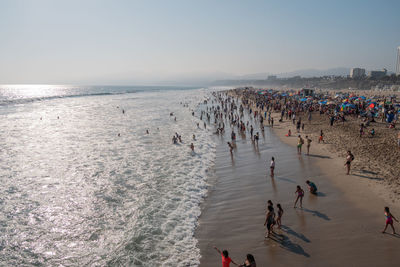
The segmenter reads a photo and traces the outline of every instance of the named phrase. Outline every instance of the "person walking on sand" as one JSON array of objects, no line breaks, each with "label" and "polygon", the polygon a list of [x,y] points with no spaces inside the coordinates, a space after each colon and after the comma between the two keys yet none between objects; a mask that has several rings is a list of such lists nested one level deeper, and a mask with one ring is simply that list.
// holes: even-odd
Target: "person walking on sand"
[{"label": "person walking on sand", "polygon": [[278,226],[277,228],[280,229],[282,224],[281,223],[281,219],[284,212],[281,206],[282,205],[278,203],[277,205],[278,211],[278,216],[276,220],[276,222]]},{"label": "person walking on sand", "polygon": [[294,208],[296,208],[297,203],[300,199],[300,208],[302,208],[302,200],[304,196],[304,190],[299,186],[301,185],[297,185],[297,191],[296,189],[295,193],[297,196],[296,200],[294,204]]},{"label": "person walking on sand", "polygon": [[302,145],[304,144],[304,141],[302,137],[300,136],[302,135],[298,135],[298,139],[297,150],[298,154],[301,154]]},{"label": "person walking on sand", "polygon": [[307,155],[309,155],[310,146],[312,141],[308,136],[306,136],[307,146]]},{"label": "person walking on sand", "polygon": [[267,234],[266,238],[269,238],[271,234],[273,231],[273,226],[275,223],[275,215],[274,210],[272,206],[268,206],[268,211],[266,215],[266,219],[264,225],[264,226],[267,225]]},{"label": "person walking on sand", "polygon": [[229,256],[229,254],[227,250],[223,250],[222,253],[215,245],[214,248],[221,256],[222,258],[222,267],[229,267],[231,262],[235,265],[239,266],[238,265],[238,264],[233,261]]},{"label": "person walking on sand", "polygon": [[391,213],[389,209],[389,207],[385,207],[384,209],[384,213],[386,218],[386,222],[384,230],[383,229],[382,233],[386,233],[385,232],[387,228],[389,224],[390,225],[393,231],[393,234],[396,234],[395,229],[393,225],[393,220],[396,220],[394,221],[399,222]]},{"label": "person walking on sand", "polygon": [[273,177],[274,177],[275,162],[275,161],[274,157],[271,158],[270,167],[270,176]]},{"label": "person walking on sand", "polygon": [[348,151],[347,152],[346,160],[345,164],[347,171],[347,173],[345,174],[349,175],[351,166],[351,162],[354,160],[354,156],[351,152],[350,150]]},{"label": "person walking on sand", "polygon": [[246,258],[243,264],[239,265],[239,267],[256,267],[256,262],[254,256],[252,254],[248,254],[247,253]]},{"label": "person walking on sand", "polygon": [[321,128],[320,135],[318,141],[319,144],[321,141],[324,143],[324,134]]}]

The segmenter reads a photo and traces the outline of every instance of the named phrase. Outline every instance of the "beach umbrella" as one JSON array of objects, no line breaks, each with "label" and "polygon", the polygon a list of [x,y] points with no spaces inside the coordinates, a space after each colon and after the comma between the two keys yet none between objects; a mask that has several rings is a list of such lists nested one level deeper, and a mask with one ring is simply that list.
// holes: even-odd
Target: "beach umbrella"
[{"label": "beach umbrella", "polygon": [[358,97],[364,100],[366,100],[366,98],[367,97],[363,96]]},{"label": "beach umbrella", "polygon": [[368,106],[371,108],[374,108],[375,106],[376,105],[372,103]]},{"label": "beach umbrella", "polygon": [[303,98],[299,100],[303,102],[308,100],[306,99],[308,98]]}]

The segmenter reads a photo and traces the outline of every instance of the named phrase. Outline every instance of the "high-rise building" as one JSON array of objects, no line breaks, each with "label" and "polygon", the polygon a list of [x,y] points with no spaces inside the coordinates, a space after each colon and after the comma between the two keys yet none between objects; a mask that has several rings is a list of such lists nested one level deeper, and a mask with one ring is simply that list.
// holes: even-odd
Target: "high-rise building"
[{"label": "high-rise building", "polygon": [[385,77],[387,75],[387,71],[385,68],[381,70],[376,70],[370,71],[368,76],[372,78],[377,78],[379,79]]},{"label": "high-rise building", "polygon": [[400,45],[397,49],[397,58],[396,71],[396,75],[400,75]]},{"label": "high-rise building", "polygon": [[365,69],[361,68],[352,68],[350,71],[350,77],[353,78],[360,78],[365,76]]}]

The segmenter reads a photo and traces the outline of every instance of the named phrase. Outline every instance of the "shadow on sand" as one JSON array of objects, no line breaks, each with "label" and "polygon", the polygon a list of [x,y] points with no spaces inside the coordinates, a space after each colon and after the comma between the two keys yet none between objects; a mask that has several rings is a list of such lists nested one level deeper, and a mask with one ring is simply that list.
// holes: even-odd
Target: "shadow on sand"
[{"label": "shadow on sand", "polygon": [[326,159],[331,159],[331,157],[329,156],[319,155],[311,154],[306,155],[309,157],[314,157]]},{"label": "shadow on sand", "polygon": [[295,231],[289,227],[287,226],[283,225],[282,224],[281,229],[291,235],[293,235],[293,236],[302,240],[305,242],[310,243],[311,241],[305,236],[301,233],[299,233]]},{"label": "shadow on sand", "polygon": [[296,184],[297,184],[295,181],[288,178],[278,177],[274,177],[277,179],[291,183]]},{"label": "shadow on sand", "polygon": [[312,194],[319,197],[324,197],[327,195],[325,193],[317,191],[317,193],[316,194]]},{"label": "shadow on sand", "polygon": [[373,180],[381,181],[384,179],[382,178],[376,177],[364,175],[353,173],[351,173],[351,175],[359,177],[368,179]]},{"label": "shadow on sand", "polygon": [[325,214],[315,210],[311,210],[306,208],[303,208],[303,211],[310,213],[314,216],[316,216],[322,219],[329,221],[331,219]]},{"label": "shadow on sand", "polygon": [[304,250],[301,246],[297,244],[292,242],[289,238],[289,237],[284,235],[280,235],[275,233],[268,239],[270,239],[280,244],[280,247],[289,251],[296,254],[305,256],[306,257],[310,257],[310,255],[306,252]]},{"label": "shadow on sand", "polygon": [[400,234],[396,233],[394,234],[386,232],[382,234],[389,235],[396,238],[400,238]]}]

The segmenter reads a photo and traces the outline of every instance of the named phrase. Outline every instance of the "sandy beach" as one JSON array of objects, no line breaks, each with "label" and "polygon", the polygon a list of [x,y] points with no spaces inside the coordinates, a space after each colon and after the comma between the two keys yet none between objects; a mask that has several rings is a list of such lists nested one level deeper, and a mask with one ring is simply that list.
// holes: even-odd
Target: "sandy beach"
[{"label": "sandy beach", "polygon": [[[312,143],[310,155],[298,156],[294,146],[298,140],[294,137],[284,137],[291,122],[285,124],[275,124],[274,128],[266,127],[265,136],[261,137],[257,150],[250,141],[239,136],[236,149],[231,159],[227,145],[229,130],[218,141],[215,173],[217,178],[210,191],[203,208],[196,234],[202,254],[201,266],[221,266],[221,258],[213,248],[214,245],[221,249],[227,249],[234,261],[242,263],[247,253],[254,254],[258,266],[289,266],[293,265],[306,266],[376,266],[380,265],[397,266],[400,256],[396,250],[400,241],[400,236],[380,233],[384,225],[383,206],[390,206],[394,216],[400,212],[397,206],[384,197],[384,187],[377,187],[375,176],[370,174],[346,176],[343,165],[344,160],[328,150],[326,146],[317,144],[316,140]],[[280,202],[284,210],[282,230],[277,230],[273,239],[264,239],[265,229],[263,225],[265,218],[266,203],[270,198],[275,205]],[[295,187],[299,183],[305,190],[307,178],[317,184],[320,193],[317,197],[306,192],[303,209],[293,209]],[[276,158],[276,172],[274,179],[267,174],[271,155]]]}]

